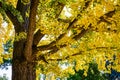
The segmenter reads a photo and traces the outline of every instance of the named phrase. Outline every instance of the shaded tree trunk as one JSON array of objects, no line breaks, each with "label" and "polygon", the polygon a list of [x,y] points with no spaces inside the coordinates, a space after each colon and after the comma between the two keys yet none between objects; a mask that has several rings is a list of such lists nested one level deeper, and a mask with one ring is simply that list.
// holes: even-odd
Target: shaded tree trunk
[{"label": "shaded tree trunk", "polygon": [[35,64],[31,59],[31,62],[27,61],[24,55],[24,51],[25,47],[24,49],[25,44],[25,40],[23,38],[22,40],[16,41],[14,43],[13,60],[12,61],[12,80],[36,80],[36,73],[35,68]]},{"label": "shaded tree trunk", "polygon": [[36,80],[36,76],[35,72],[34,63],[31,63],[26,61],[20,62],[16,60],[15,62],[15,59],[12,65],[12,80]]}]

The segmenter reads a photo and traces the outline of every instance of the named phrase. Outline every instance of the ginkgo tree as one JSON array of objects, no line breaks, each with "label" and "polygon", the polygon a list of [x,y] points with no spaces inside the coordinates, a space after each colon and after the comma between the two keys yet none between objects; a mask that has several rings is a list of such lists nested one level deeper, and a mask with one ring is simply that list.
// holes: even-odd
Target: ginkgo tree
[{"label": "ginkgo tree", "polygon": [[[85,69],[84,75],[86,75],[88,68],[88,63],[93,60],[97,62],[99,70],[108,70],[112,68],[119,71],[120,63],[119,57],[120,57],[120,20],[120,0],[0,0],[0,38],[1,36],[0,43],[1,45],[6,43],[9,39],[13,39],[13,51],[11,47],[10,52],[13,52],[12,57],[9,55],[4,53],[4,46],[0,46],[0,63],[3,63],[2,59],[6,57],[8,58],[12,58],[12,80],[34,80],[38,79],[37,76],[41,73],[47,75],[46,79],[54,80],[58,77],[64,77],[68,75],[68,73],[73,74],[75,73],[73,66],[77,72],[79,69]],[[109,65],[107,66],[106,62],[109,62]],[[76,65],[74,64],[76,61]]]}]

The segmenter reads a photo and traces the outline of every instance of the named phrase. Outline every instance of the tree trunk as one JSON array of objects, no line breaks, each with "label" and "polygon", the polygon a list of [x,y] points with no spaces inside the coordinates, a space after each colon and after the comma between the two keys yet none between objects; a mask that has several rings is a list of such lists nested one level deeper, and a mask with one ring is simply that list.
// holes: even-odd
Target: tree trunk
[{"label": "tree trunk", "polygon": [[34,63],[30,63],[26,61],[22,62],[20,62],[16,60],[16,61],[13,62],[12,67],[12,80],[36,80],[36,76],[35,72]]},{"label": "tree trunk", "polygon": [[22,39],[18,41],[15,41],[14,44],[14,49],[13,53],[12,68],[12,80],[36,80],[36,77],[35,64],[34,62],[29,62],[25,59],[24,52],[25,41],[26,40]]}]

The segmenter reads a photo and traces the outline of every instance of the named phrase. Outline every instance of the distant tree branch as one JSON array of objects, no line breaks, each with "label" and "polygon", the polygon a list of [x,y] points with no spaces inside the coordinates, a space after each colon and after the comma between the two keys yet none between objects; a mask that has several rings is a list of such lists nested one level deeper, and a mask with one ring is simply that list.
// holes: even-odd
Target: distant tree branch
[{"label": "distant tree branch", "polygon": [[[69,55],[63,58],[51,59],[46,59],[47,62],[52,61],[62,61],[68,59],[72,56],[75,56],[83,54],[81,53],[85,51],[78,51],[80,52],[70,55]],[[110,50],[113,49],[120,50],[116,47],[98,47],[89,49],[90,50],[98,49],[96,50],[101,49],[103,50],[104,49],[108,50],[109,48]],[[49,56],[48,54],[47,56]]]},{"label": "distant tree branch", "polygon": [[67,19],[63,19],[59,18],[57,19],[59,22],[70,23],[71,21]]},{"label": "distant tree branch", "polygon": [[104,15],[108,17],[112,17],[115,13],[115,10],[111,11],[110,11],[104,14]]},{"label": "distant tree branch", "polygon": [[[42,60],[46,63],[49,63],[49,61],[60,61],[65,60],[69,58],[71,57],[69,56],[74,56],[79,55],[84,51],[80,51],[80,52],[70,55],[67,56],[62,59],[63,58],[51,59],[46,59],[45,56],[50,56],[52,54],[46,54],[48,55],[44,54],[40,55],[37,59],[36,57],[36,61]],[[53,51],[53,53],[54,53],[54,52]]]},{"label": "distant tree branch", "polygon": [[52,61],[61,61],[69,59],[69,58],[75,56],[83,54],[82,53],[82,51],[79,52],[71,55],[69,55],[63,58],[51,59],[47,59],[47,62]]},{"label": "distant tree branch", "polygon": [[90,5],[90,3],[93,1],[89,1],[89,0],[85,2],[85,7],[84,5],[83,10],[87,9]]},{"label": "distant tree branch", "polygon": [[106,50],[111,49],[117,49],[117,47],[97,47],[94,49],[108,49]]},{"label": "distant tree branch", "polygon": [[99,21],[98,22],[99,25],[101,22],[105,22],[109,24],[110,24],[112,23],[107,20],[107,19],[112,17],[115,13],[115,10],[111,11],[110,11],[106,13],[102,16],[101,16]]}]

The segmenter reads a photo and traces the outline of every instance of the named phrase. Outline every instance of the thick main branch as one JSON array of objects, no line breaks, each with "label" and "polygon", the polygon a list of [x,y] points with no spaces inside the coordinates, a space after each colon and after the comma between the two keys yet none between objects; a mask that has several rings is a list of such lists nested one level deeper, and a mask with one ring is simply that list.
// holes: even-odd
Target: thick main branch
[{"label": "thick main branch", "polygon": [[31,3],[30,11],[29,24],[28,28],[27,39],[25,47],[25,53],[24,54],[27,60],[30,61],[31,61],[32,55],[32,48],[33,40],[34,32],[36,25],[35,27],[36,23],[36,20],[37,8],[39,1],[40,0],[32,0]]}]

